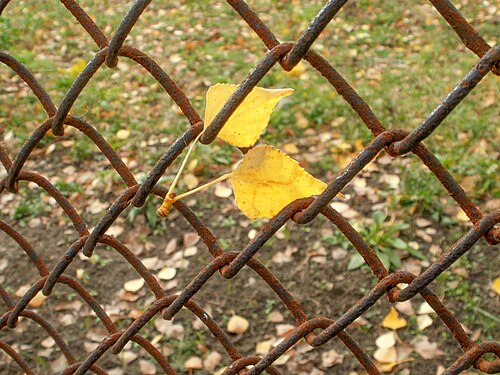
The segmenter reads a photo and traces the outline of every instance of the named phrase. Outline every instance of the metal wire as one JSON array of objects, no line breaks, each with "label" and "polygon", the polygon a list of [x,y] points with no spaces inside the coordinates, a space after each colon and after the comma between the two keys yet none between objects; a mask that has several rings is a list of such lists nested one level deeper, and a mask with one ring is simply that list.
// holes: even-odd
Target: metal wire
[{"label": "metal wire", "polygon": [[[310,346],[317,347],[337,336],[370,374],[380,374],[367,352],[344,330],[386,294],[391,303],[405,301],[419,294],[428,302],[462,348],[463,353],[444,373],[457,374],[471,367],[490,374],[500,372],[500,344],[495,342],[473,343],[455,317],[429,288],[430,284],[473,246],[483,236],[489,244],[498,244],[500,240],[500,210],[483,214],[442,164],[421,142],[431,135],[444,119],[490,70],[498,75],[500,71],[500,47],[490,47],[448,0],[429,0],[468,47],[479,57],[479,61],[433,112],[412,131],[386,130],[370,108],[341,75],[319,54],[310,47],[348,0],[329,0],[295,43],[280,43],[272,32],[244,0],[226,1],[260,38],[269,51],[228,100],[200,139],[205,145],[213,141],[232,113],[271,68],[278,63],[288,71],[304,58],[345,99],[373,134],[374,138],[328,186],[318,198],[300,199],[288,205],[262,228],[256,237],[239,252],[224,252],[213,234],[192,209],[179,200],[173,205],[200,236],[213,258],[183,290],[179,295],[168,295],[152,274],[124,244],[104,233],[129,205],[142,206],[149,194],[164,196],[167,190],[156,184],[170,165],[203,129],[202,121],[185,94],[159,65],[142,51],[124,43],[134,25],[149,4],[151,0],[136,0],[110,40],[75,0],[60,0],[92,38],[100,50],[73,83],[58,108],[30,71],[12,55],[0,51],[0,60],[26,82],[42,105],[48,117],[30,136],[13,161],[0,146],[0,159],[8,174],[0,183],[0,194],[4,191],[16,192],[18,180],[32,181],[53,197],[71,221],[78,236],[51,271],[24,237],[6,222],[0,220],[0,230],[16,241],[32,261],[40,277],[18,301],[0,285],[0,294],[8,310],[0,319],[0,330],[15,329],[20,316],[33,320],[53,338],[67,360],[68,366],[61,374],[107,373],[95,363],[107,351],[118,354],[130,340],[145,348],[166,374],[176,374],[167,359],[148,341],[140,335],[141,328],[156,315],[162,313],[165,319],[172,319],[184,306],[201,320],[226,351],[231,361],[223,374],[258,374],[266,370],[270,375],[282,373],[272,364],[303,337]],[[411,151],[427,166],[469,218],[474,227],[419,276],[403,271],[390,273],[367,243],[341,214],[329,206],[330,202],[383,148],[394,158]],[[148,71],[178,105],[192,126],[173,143],[150,171],[145,181],[139,185],[126,165],[94,127],[83,119],[69,115],[72,106],[89,81],[102,66],[115,67],[120,56],[131,59]],[[320,213],[337,227],[354,246],[378,279],[378,283],[361,299],[336,320],[324,317],[309,317],[290,293],[270,271],[253,256],[289,219],[301,224],[310,222]],[[50,129],[54,135],[62,135],[66,126],[75,127],[95,143],[124,181],[127,187],[90,232],[75,209],[59,190],[40,174],[23,169],[27,158]],[[274,292],[296,321],[296,328],[277,346],[264,356],[243,357],[222,328],[194,300],[201,287],[218,271],[226,279],[234,278],[244,266],[250,267]],[[78,281],[64,273],[79,252],[91,258],[97,242],[111,246],[139,273],[157,299],[125,330],[119,331],[106,312]],[[75,359],[60,333],[43,318],[26,307],[40,290],[48,297],[58,282],[71,287],[94,312],[107,331],[107,338],[81,361]],[[31,367],[13,347],[0,340],[0,349],[13,359],[26,374],[33,374]],[[0,0],[0,14],[5,10],[10,0]],[[489,361],[481,357],[492,352],[498,359]],[[409,285],[401,291],[395,286],[402,283]]]}]

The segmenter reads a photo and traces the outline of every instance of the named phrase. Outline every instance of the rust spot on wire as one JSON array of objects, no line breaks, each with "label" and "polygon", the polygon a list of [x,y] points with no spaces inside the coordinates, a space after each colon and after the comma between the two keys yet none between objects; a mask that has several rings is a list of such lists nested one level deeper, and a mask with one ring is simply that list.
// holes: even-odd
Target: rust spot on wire
[{"label": "rust spot on wire", "polygon": [[[29,70],[12,55],[0,51],[0,62],[8,67],[26,83],[47,113],[47,119],[38,126],[12,159],[0,145],[0,161],[8,173],[0,183],[0,195],[6,191],[17,193],[19,180],[33,181],[55,200],[75,229],[75,238],[50,271],[46,264],[30,244],[12,225],[0,220],[0,230],[14,240],[33,264],[33,273],[38,273],[38,278],[23,296],[17,299],[0,285],[0,296],[8,310],[0,318],[0,330],[16,329],[19,316],[37,323],[55,342],[67,360],[67,367],[60,374],[107,373],[95,364],[107,351],[117,355],[129,341],[134,341],[148,352],[166,374],[176,374],[163,354],[140,334],[142,328],[159,314],[170,320],[184,307],[201,320],[226,352],[229,359],[224,374],[282,374],[272,363],[303,338],[311,347],[319,347],[337,336],[369,374],[380,374],[370,355],[344,330],[386,294],[390,303],[407,300],[419,294],[428,302],[464,351],[444,374],[456,374],[473,367],[485,373],[500,372],[500,344],[493,342],[475,343],[471,341],[456,318],[429,288],[433,281],[469,250],[479,239],[484,238],[491,244],[500,243],[500,210],[483,214],[435,155],[422,144],[489,71],[499,75],[500,48],[490,46],[448,0],[429,0],[454,30],[465,45],[481,59],[425,120],[412,131],[387,130],[363,99],[322,55],[312,49],[313,44],[348,0],[329,0],[295,42],[281,43],[253,9],[243,0],[226,0],[270,50],[241,83],[207,128],[201,140],[204,144],[212,142],[236,108],[272,67],[278,64],[285,70],[290,70],[303,59],[311,65],[351,107],[375,137],[328,186],[321,196],[293,201],[266,224],[252,241],[240,251],[223,252],[216,236],[194,211],[179,200],[174,206],[201,238],[212,259],[178,295],[167,295],[153,275],[126,245],[105,233],[131,204],[138,207],[143,205],[150,194],[165,196],[167,189],[157,184],[162,175],[204,128],[202,120],[183,91],[167,73],[147,54],[125,43],[127,37],[151,0],[136,0],[110,39],[75,0],[60,0],[100,49],[75,80],[57,109],[46,91]],[[393,157],[413,152],[437,179],[470,219],[472,228],[419,276],[404,272],[389,272],[363,238],[342,215],[329,206],[330,202],[383,148]],[[139,184],[127,166],[94,126],[82,119],[70,115],[71,108],[96,72],[104,66],[116,67],[119,55],[145,68],[177,104],[191,126],[173,142],[150,171],[145,181]],[[379,281],[369,292],[335,320],[327,317],[308,317],[300,304],[271,271],[258,261],[256,256],[269,239],[290,220],[303,225],[322,213],[354,246]],[[89,231],[76,209],[52,183],[39,174],[25,169],[26,161],[49,130],[55,135],[63,135],[65,125],[75,127],[97,146],[123,181],[126,187],[103,215],[93,230]],[[288,310],[297,325],[287,337],[263,357],[242,356],[227,334],[214,319],[195,302],[196,295],[203,293],[203,287],[218,272],[227,280],[237,275],[247,265],[275,294],[284,310]],[[98,242],[108,245],[143,278],[155,299],[132,324],[120,332],[105,311],[84,286],[64,272],[80,252],[91,257]],[[39,291],[49,297],[58,284],[64,284],[71,288],[86,305],[90,307],[107,332],[106,338],[80,362],[76,360],[60,333],[45,319],[28,308],[30,302]],[[12,345],[0,341],[0,347],[26,374],[35,374],[29,363]],[[0,15],[7,17],[9,0],[0,0]],[[493,361],[482,358],[488,352],[498,357]],[[401,290],[395,287],[401,282],[408,285]]]}]

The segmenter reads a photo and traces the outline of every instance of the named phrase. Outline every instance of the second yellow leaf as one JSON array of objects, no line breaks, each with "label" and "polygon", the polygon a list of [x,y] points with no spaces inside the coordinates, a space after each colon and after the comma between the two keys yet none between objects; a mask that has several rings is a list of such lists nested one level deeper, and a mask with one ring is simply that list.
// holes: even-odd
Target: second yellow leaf
[{"label": "second yellow leaf", "polygon": [[298,162],[274,147],[265,145],[261,145],[250,150],[229,178],[234,190],[237,205],[245,215],[252,219],[259,218],[271,218],[287,205],[297,199],[320,194],[325,190],[326,184],[312,176],[299,166]]}]

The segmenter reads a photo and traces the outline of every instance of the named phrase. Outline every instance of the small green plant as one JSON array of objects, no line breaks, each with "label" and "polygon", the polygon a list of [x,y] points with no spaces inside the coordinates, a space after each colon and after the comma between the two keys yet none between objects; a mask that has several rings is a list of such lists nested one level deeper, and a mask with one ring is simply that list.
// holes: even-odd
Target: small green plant
[{"label": "small green plant", "polygon": [[[394,219],[388,220],[388,217],[380,211],[377,211],[372,214],[373,222],[370,226],[361,228],[360,233],[365,240],[373,249],[385,267],[390,270],[399,268],[401,266],[400,251],[405,251],[410,255],[423,260],[424,256],[420,252],[412,247],[404,240],[400,236],[401,232],[409,228],[408,224],[395,222]],[[366,263],[360,254],[356,254],[351,257],[348,267],[349,271],[359,268]]]},{"label": "small green plant", "polygon": [[40,199],[40,194],[39,190],[27,189],[29,190],[22,190],[21,194],[23,198],[21,202],[15,207],[12,213],[12,218],[20,222],[24,226],[30,218],[39,216],[43,213],[45,209],[45,205]]}]

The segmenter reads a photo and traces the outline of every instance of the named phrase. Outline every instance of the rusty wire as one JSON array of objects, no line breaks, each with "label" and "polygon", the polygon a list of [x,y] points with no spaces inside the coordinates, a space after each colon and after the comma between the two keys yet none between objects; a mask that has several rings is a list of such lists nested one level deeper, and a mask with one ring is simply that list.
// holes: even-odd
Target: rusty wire
[{"label": "rusty wire", "polygon": [[[0,319],[0,330],[16,328],[19,317],[23,316],[37,323],[52,337],[66,358],[68,365],[60,374],[107,373],[95,364],[106,351],[118,354],[131,339],[151,355],[166,374],[176,374],[167,359],[148,341],[140,335],[141,328],[156,315],[162,313],[165,319],[171,319],[184,306],[203,322],[226,351],[231,361],[223,374],[258,374],[266,370],[269,374],[281,374],[272,363],[302,338],[315,348],[337,336],[370,374],[380,374],[373,361],[345,329],[386,294],[391,303],[405,301],[419,293],[435,311],[462,348],[463,353],[444,373],[457,374],[471,367],[490,374],[500,372],[500,344],[493,342],[473,343],[457,320],[428,286],[482,237],[490,244],[500,243],[500,210],[483,214],[442,164],[422,143],[489,71],[500,74],[500,47],[490,47],[448,0],[429,0],[458,35],[465,45],[479,57],[479,61],[422,123],[409,133],[399,130],[386,130],[369,107],[341,75],[318,53],[310,47],[348,0],[329,0],[296,42],[281,43],[244,0],[226,0],[260,38],[269,51],[236,90],[201,137],[201,142],[207,144],[213,141],[231,114],[274,65],[279,64],[288,72],[303,58],[345,99],[373,134],[374,138],[328,186],[321,196],[297,200],[286,207],[263,227],[255,238],[239,252],[224,252],[213,234],[190,207],[178,200],[174,206],[200,236],[213,258],[183,290],[179,295],[167,295],[153,275],[123,243],[104,233],[129,206],[141,207],[150,193],[164,197],[167,188],[157,185],[160,178],[186,147],[203,129],[202,121],[185,94],[159,65],[145,53],[124,43],[129,33],[151,0],[136,0],[110,40],[75,0],[60,0],[92,38],[100,50],[77,78],[57,108],[47,93],[28,69],[14,57],[0,50],[0,60],[26,82],[42,105],[48,117],[33,133],[13,160],[0,147],[0,159],[8,174],[0,183],[0,191],[16,192],[19,180],[32,181],[53,197],[72,222],[78,237],[51,270],[24,237],[10,225],[0,220],[0,230],[15,240],[33,262],[41,277],[18,301],[0,285],[0,294],[8,310]],[[419,276],[406,272],[389,272],[367,243],[341,214],[329,206],[329,202],[384,148],[394,158],[411,151],[428,167],[468,217],[473,227]],[[146,180],[139,184],[125,164],[92,124],[69,113],[78,96],[102,65],[114,68],[119,57],[131,59],[148,71],[174,100],[192,126],[173,143],[150,171]],[[289,219],[303,225],[313,219],[321,213],[342,232],[362,256],[379,281],[368,293],[336,320],[324,317],[308,317],[293,296],[267,268],[253,256]],[[197,292],[218,271],[226,280],[234,277],[246,265],[267,283],[295,319],[296,327],[282,342],[262,358],[257,356],[243,357],[225,332],[194,300]],[[22,168],[35,147],[50,129],[56,135],[62,135],[66,126],[75,127],[93,141],[118,173],[127,187],[105,213],[91,233],[75,209],[59,190],[41,175]],[[78,281],[64,273],[80,251],[90,258],[97,243],[107,244],[119,253],[144,279],[157,299],[125,330],[119,331],[104,310]],[[76,292],[94,312],[107,331],[108,337],[82,360],[75,359],[60,333],[45,320],[26,307],[40,290],[49,297],[57,283],[66,284]],[[0,349],[13,359],[26,374],[34,373],[21,354],[0,340]],[[494,353],[498,359],[490,361],[481,358],[485,353]],[[0,0],[0,14],[5,10],[10,0]],[[396,286],[402,283],[409,285],[400,291]]]}]

